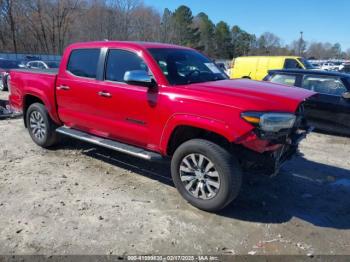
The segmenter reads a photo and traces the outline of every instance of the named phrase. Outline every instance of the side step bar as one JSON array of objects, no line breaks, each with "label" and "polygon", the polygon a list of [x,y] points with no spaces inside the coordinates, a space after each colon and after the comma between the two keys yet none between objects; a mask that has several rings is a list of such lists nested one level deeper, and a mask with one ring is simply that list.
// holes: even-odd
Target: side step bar
[{"label": "side step bar", "polygon": [[56,129],[56,132],[65,135],[96,145],[114,150],[123,153],[131,155],[140,158],[153,161],[162,159],[162,156],[160,154],[130,145],[121,143],[116,141],[103,138],[99,137],[77,130],[63,126]]}]

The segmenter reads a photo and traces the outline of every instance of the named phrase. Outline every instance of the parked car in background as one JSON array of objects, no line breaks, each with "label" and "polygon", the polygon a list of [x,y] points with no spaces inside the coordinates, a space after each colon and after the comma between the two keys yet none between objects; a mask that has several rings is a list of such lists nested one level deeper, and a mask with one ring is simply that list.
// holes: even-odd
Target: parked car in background
[{"label": "parked car in background", "polygon": [[23,112],[26,127],[34,142],[43,147],[49,147],[58,142],[58,133],[147,160],[155,160],[164,157],[171,159],[171,172],[174,183],[181,195],[194,206],[207,211],[215,211],[223,208],[236,198],[241,187],[242,171],[264,170],[269,175],[277,174],[280,164],[295,154],[300,140],[305,137],[309,130],[302,113],[301,103],[316,93],[310,91],[293,89],[286,91],[284,86],[246,80],[230,80],[211,60],[195,50],[184,47],[158,43],[105,41],[101,42],[82,43],[71,45],[65,50],[59,70],[11,70],[11,89],[10,100],[13,110]]},{"label": "parked car in background", "polygon": [[321,66],[321,69],[327,71],[337,71],[338,67],[339,66],[337,66],[332,62],[325,62],[327,63],[323,63]]},{"label": "parked car in background", "polygon": [[318,129],[330,132],[333,132],[346,135],[350,135],[350,75],[336,72],[322,71],[296,70],[271,70],[268,75],[264,80],[275,83],[304,88],[319,93],[316,95],[309,99],[305,104],[305,114],[309,122]]},{"label": "parked car in background", "polygon": [[311,63],[310,63],[305,59],[301,57],[293,56],[248,56],[246,57],[239,57],[234,59],[230,73],[230,78],[246,78],[256,80],[261,80],[268,74],[268,70],[277,69],[314,69]]},{"label": "parked car in background", "polygon": [[7,81],[8,73],[10,69],[13,69],[20,68],[19,66],[19,62],[14,60],[2,59],[0,59],[0,91],[4,91],[8,90]]},{"label": "parked car in background", "polygon": [[317,63],[311,63],[314,69],[321,69],[321,64]]},{"label": "parked car in background", "polygon": [[31,61],[26,64],[27,69],[28,68],[35,69],[44,69],[57,68],[59,67],[59,63],[54,61],[43,61],[40,60],[36,61]]}]

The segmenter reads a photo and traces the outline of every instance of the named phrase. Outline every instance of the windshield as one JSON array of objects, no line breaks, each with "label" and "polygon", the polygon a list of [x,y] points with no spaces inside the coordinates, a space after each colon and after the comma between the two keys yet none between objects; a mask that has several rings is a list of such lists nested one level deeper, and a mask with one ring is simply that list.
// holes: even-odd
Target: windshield
[{"label": "windshield", "polygon": [[150,48],[149,51],[158,64],[162,70],[167,79],[171,85],[180,85],[184,84],[205,82],[212,81],[223,80],[228,78],[224,72],[213,63],[213,62],[203,55],[193,50],[182,49],[164,48]]},{"label": "windshield", "polygon": [[16,61],[6,60],[0,60],[0,68],[5,69],[12,69],[19,68],[18,63]]},{"label": "windshield", "polygon": [[307,60],[303,58],[298,58],[299,62],[300,62],[304,65],[305,69],[315,69],[315,67]]}]

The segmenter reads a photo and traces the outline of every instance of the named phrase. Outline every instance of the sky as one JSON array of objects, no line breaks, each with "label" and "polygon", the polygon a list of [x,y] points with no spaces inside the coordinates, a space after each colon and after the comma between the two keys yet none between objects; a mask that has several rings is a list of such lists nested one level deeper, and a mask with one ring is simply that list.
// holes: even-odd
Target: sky
[{"label": "sky", "polygon": [[259,35],[267,31],[271,32],[279,36],[285,45],[300,37],[300,31],[303,31],[305,40],[309,42],[317,41],[334,43],[339,42],[344,50],[350,49],[350,0],[246,0],[144,0],[144,3],[157,9],[162,13],[165,8],[169,8],[173,12],[179,5],[185,5],[191,8],[194,15],[204,11],[215,24],[222,20],[226,22],[231,26],[236,25],[240,26],[245,31]]}]

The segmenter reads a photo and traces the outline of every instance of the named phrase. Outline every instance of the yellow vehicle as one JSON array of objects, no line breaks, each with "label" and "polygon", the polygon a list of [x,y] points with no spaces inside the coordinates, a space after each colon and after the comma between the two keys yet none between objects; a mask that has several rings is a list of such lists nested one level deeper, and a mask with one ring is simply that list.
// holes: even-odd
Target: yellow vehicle
[{"label": "yellow vehicle", "polygon": [[248,56],[246,57],[239,57],[233,60],[230,72],[230,78],[247,78],[255,80],[263,80],[264,77],[267,76],[269,70],[288,69],[313,69],[313,66],[305,59],[301,57],[295,56]]}]

